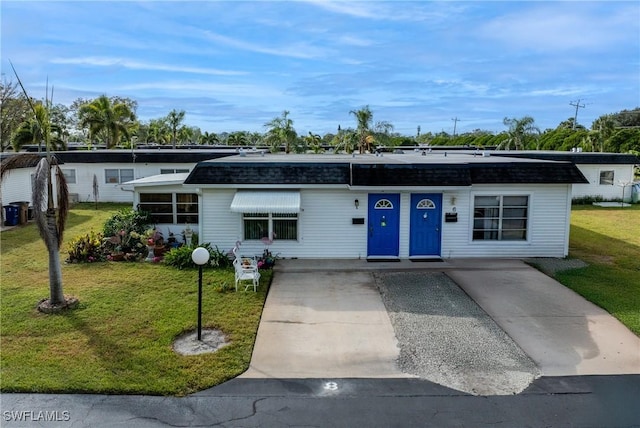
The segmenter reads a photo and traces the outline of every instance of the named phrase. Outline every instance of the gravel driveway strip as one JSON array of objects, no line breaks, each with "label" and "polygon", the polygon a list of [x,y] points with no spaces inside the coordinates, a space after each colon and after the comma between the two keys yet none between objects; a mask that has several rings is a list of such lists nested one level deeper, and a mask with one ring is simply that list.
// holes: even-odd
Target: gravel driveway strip
[{"label": "gravel driveway strip", "polygon": [[524,390],[540,373],[535,364],[519,347],[478,305],[447,276],[440,272],[375,272],[375,279],[386,307],[400,347],[399,366],[402,371],[454,389],[477,395],[502,395],[515,394]]}]

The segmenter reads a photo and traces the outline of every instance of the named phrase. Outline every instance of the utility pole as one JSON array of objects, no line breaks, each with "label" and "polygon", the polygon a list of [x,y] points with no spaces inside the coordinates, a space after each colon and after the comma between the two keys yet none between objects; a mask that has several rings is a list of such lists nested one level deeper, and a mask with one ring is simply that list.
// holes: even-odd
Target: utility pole
[{"label": "utility pole", "polygon": [[580,104],[580,99],[576,100],[578,101],[573,101],[569,103],[571,106],[575,106],[575,110],[574,121],[572,125],[572,129],[575,130],[577,123],[578,108],[585,108],[585,104]]},{"label": "utility pole", "polygon": [[454,120],[454,125],[453,136],[455,139],[456,133],[457,122],[461,120],[456,117],[451,119],[453,122]]}]

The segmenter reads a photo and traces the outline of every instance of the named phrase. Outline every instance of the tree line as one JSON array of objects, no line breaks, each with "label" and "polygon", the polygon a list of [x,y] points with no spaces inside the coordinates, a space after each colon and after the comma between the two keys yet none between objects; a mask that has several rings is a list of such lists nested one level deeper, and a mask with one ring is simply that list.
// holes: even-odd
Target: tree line
[{"label": "tree line", "polygon": [[198,127],[184,124],[186,114],[184,110],[173,109],[165,116],[141,122],[136,115],[137,102],[129,98],[103,95],[93,99],[78,98],[69,106],[53,103],[49,100],[28,99],[15,82],[3,80],[0,84],[0,123],[1,151],[20,151],[26,146],[40,146],[44,143],[40,123],[47,127],[51,150],[65,150],[70,142],[114,148],[128,148],[141,145],[159,145],[176,147],[189,145],[267,146],[273,151],[320,153],[330,148],[335,152],[364,152],[380,146],[389,147],[422,145],[435,146],[464,146],[482,148],[528,150],[551,150],[566,151],[575,148],[592,152],[640,153],[640,108],[603,115],[594,121],[588,129],[570,117],[552,129],[540,130],[533,117],[504,118],[505,130],[497,133],[479,129],[455,135],[444,132],[436,133],[421,133],[418,125],[416,135],[408,136],[394,132],[394,126],[389,121],[373,121],[373,113],[368,105],[349,112],[354,118],[353,126],[345,128],[338,127],[335,133],[301,135],[296,132],[290,112],[286,111],[264,124],[265,133],[242,131],[216,133],[203,131]]}]

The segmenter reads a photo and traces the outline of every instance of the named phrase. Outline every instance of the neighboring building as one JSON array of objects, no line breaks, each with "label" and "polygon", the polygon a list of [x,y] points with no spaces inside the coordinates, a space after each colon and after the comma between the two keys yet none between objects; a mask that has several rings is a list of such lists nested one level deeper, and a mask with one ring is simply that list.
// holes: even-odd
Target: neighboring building
[{"label": "neighboring building", "polygon": [[[128,151],[124,150],[76,150],[54,153],[66,178],[72,202],[93,202],[93,184],[95,175],[98,184],[99,202],[133,202],[132,191],[123,191],[122,184],[132,180],[155,175],[190,172],[198,161],[233,155],[237,153],[235,149],[226,147],[219,149],[195,149],[191,150],[179,149],[175,150],[157,149]],[[2,183],[0,195],[3,205],[14,201],[31,201],[31,178],[35,168],[25,168],[13,171]],[[12,153],[2,153],[2,159],[16,155]]]},{"label": "neighboring building", "polygon": [[[244,254],[259,254],[268,246],[272,252],[287,258],[368,258],[372,259],[462,257],[562,257],[567,256],[571,205],[571,188],[574,183],[587,183],[585,178],[573,163],[463,154],[412,153],[368,155],[295,155],[237,156],[199,162],[181,186],[182,176],[148,178],[128,183],[135,191],[135,204],[165,218],[167,223],[160,226],[180,230],[197,218],[200,242],[209,242],[224,250],[231,249],[240,240]],[[169,219],[177,221],[169,226]]]},{"label": "neighboring building", "polygon": [[635,155],[628,154],[586,152],[551,152],[531,151],[515,152],[506,151],[502,152],[491,152],[495,155],[523,158],[559,161],[568,161],[574,163],[580,170],[588,181],[588,183],[573,185],[573,198],[590,197],[598,197],[604,200],[623,200],[629,202],[632,198],[632,185],[634,181],[634,166],[639,165],[640,161]]}]

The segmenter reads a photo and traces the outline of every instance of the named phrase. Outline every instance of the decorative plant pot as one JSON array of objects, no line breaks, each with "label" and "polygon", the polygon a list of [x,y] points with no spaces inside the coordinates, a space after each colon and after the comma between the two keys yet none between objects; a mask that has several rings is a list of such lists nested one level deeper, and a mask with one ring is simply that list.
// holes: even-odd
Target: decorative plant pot
[{"label": "decorative plant pot", "polygon": [[124,259],[124,253],[112,253],[111,256],[111,260],[114,261],[123,261]]}]

